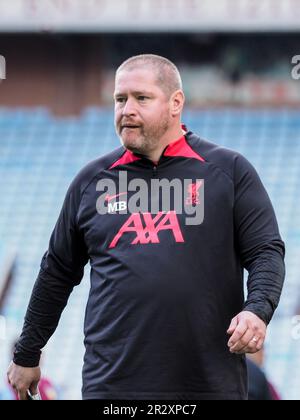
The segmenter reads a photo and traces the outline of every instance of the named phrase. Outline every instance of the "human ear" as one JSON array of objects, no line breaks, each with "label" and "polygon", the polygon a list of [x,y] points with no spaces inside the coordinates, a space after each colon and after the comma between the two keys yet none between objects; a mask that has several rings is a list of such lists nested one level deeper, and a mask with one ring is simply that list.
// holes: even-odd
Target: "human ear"
[{"label": "human ear", "polygon": [[172,94],[170,101],[171,103],[171,115],[174,116],[181,114],[184,105],[185,99],[184,94],[182,90],[178,90]]}]

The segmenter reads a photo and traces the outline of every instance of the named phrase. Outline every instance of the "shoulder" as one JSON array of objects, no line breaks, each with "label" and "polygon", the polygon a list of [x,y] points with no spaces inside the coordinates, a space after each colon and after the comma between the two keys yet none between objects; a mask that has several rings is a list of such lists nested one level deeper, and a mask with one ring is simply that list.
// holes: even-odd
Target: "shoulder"
[{"label": "shoulder", "polygon": [[111,152],[96,159],[91,161],[82,168],[77,174],[73,180],[69,188],[69,191],[75,191],[81,195],[84,191],[93,180],[101,174],[101,172],[107,169],[125,153],[124,147],[119,147]]},{"label": "shoulder", "polygon": [[190,145],[195,151],[201,155],[207,164],[213,165],[217,167],[224,172],[234,181],[235,176],[240,172],[247,171],[255,171],[252,165],[243,155],[236,151],[216,144],[212,142],[202,138],[191,132],[187,133],[187,140]]}]

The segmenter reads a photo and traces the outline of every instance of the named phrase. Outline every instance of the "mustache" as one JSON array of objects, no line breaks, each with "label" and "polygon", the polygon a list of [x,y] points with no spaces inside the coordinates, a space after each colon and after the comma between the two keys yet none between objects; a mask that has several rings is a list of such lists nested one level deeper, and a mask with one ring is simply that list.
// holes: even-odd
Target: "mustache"
[{"label": "mustache", "polygon": [[141,127],[142,125],[141,123],[134,121],[130,120],[126,121],[128,120],[124,121],[122,121],[120,125],[121,128],[128,127]]}]

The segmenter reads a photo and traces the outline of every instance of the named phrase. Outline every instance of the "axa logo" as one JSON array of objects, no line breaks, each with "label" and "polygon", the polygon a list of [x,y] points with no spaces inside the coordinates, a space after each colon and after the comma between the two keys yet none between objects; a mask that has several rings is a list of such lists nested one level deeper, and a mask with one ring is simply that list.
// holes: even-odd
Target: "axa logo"
[{"label": "axa logo", "polygon": [[133,213],[123,225],[110,243],[109,248],[115,248],[123,236],[125,237],[129,234],[134,234],[134,238],[130,241],[131,245],[146,244],[156,244],[160,243],[159,234],[162,231],[170,231],[174,238],[175,242],[180,243],[185,242],[183,236],[179,223],[177,215],[175,211],[166,212],[160,212],[154,216],[150,213]]}]

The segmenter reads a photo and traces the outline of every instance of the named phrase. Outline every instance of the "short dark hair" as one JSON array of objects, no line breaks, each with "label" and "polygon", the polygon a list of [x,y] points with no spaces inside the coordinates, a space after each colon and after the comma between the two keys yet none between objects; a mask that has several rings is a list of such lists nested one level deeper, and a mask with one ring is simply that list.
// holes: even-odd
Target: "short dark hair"
[{"label": "short dark hair", "polygon": [[123,70],[127,70],[130,71],[135,69],[138,67],[152,68],[156,72],[157,80],[158,84],[165,93],[169,98],[176,90],[182,90],[182,82],[180,74],[178,69],[174,63],[164,57],[152,54],[144,54],[131,57],[122,63],[116,71],[116,75]]}]

